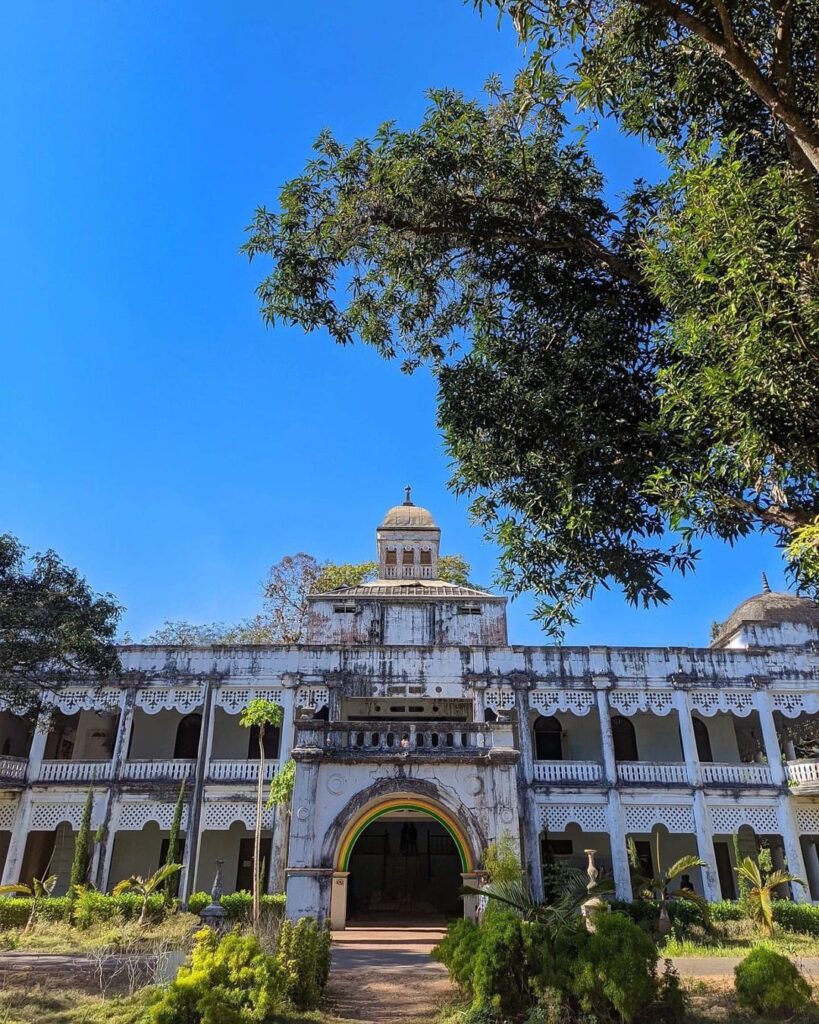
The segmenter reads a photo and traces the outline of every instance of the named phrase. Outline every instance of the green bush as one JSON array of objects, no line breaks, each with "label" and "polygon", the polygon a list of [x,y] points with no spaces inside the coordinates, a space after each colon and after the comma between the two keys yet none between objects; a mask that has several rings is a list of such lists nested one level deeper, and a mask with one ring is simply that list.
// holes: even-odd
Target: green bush
[{"label": "green bush", "polygon": [[758,1014],[786,1016],[790,1017],[807,1009],[811,1002],[811,990],[808,983],[788,958],[763,947],[757,947],[734,969],[737,1004]]},{"label": "green bush", "polygon": [[330,933],[328,928],[320,928],[312,918],[302,918],[295,925],[288,919],[284,920],[279,935],[276,960],[283,977],[285,994],[290,1003],[298,1009],[304,1010],[313,1009],[320,1005],[329,974],[330,960]]},{"label": "green bush", "polygon": [[716,922],[735,921],[741,920],[747,917],[747,912],[745,907],[740,901],[726,900],[721,900],[713,903],[709,905],[712,921]]},{"label": "green bush", "polygon": [[647,934],[626,915],[616,912],[596,916],[596,930],[580,943],[571,970],[571,992],[584,1012],[594,1015],[600,1021],[618,1021],[631,1022],[647,1011],[656,1002],[658,995],[656,972],[657,954],[656,947]]},{"label": "green bush", "polygon": [[819,906],[806,903],[796,903],[790,900],[773,900],[773,912],[774,922],[785,930],[819,936]]},{"label": "green bush", "polygon": [[[0,899],[0,929],[24,927],[30,915],[32,899],[26,897],[5,897]],[[47,897],[39,900],[38,915],[38,921],[61,922],[66,922],[70,919],[72,907],[70,897]]]},{"label": "green bush", "polygon": [[515,1014],[529,1007],[532,1001],[528,984],[528,974],[524,953],[523,922],[515,913],[498,908],[490,915],[486,915],[480,929],[480,938],[475,955],[472,981],[473,1003],[474,1008],[488,1008],[501,1014]]},{"label": "green bush", "polygon": [[255,937],[234,932],[221,938],[208,928],[197,933],[190,966],[181,967],[174,982],[169,985],[150,1009],[150,1020],[157,1024],[248,1024],[271,1020],[284,1003],[285,997],[283,973],[275,957],[263,953]]},{"label": "green bush", "polygon": [[472,996],[475,957],[480,943],[480,929],[472,919],[461,918],[449,923],[445,937],[432,951],[432,957],[445,966],[456,985],[467,995]]},{"label": "green bush", "polygon": [[[707,923],[704,918],[702,911],[696,904],[682,900],[673,900],[666,905],[672,925],[672,934],[677,939],[683,940],[691,937],[693,926],[705,927]],[[645,930],[652,933],[656,932],[660,911],[660,903],[655,900],[636,900],[632,902],[612,901],[612,909],[624,914]]]}]

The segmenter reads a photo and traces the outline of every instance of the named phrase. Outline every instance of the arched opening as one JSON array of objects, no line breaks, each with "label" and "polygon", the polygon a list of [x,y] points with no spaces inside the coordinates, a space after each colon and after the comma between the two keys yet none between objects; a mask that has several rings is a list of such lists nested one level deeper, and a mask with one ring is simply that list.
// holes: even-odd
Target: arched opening
[{"label": "arched opening", "polygon": [[202,718],[201,714],[194,712],[183,717],[179,723],[176,734],[173,758],[191,760],[196,759],[198,755]]},{"label": "arched opening", "polygon": [[611,722],[615,757],[616,761],[638,761],[639,757],[635,730],[631,721],[626,717],[618,715],[612,717]]},{"label": "arched opening", "polygon": [[[265,729],[263,739],[263,746],[265,758],[275,760],[279,757],[280,735],[280,727],[268,725]],[[253,725],[250,730],[247,759],[259,759],[259,726]]]},{"label": "arched opening", "polygon": [[534,736],[535,758],[540,761],[563,760],[562,743],[562,728],[560,722],[553,716],[539,716],[534,723]]},{"label": "arched opening", "polygon": [[458,896],[465,879],[474,884],[473,856],[463,829],[449,812],[431,799],[411,797],[392,797],[362,813],[348,826],[338,845],[335,860],[336,871],[331,912],[335,927],[344,927],[347,921],[357,924],[394,924],[405,926],[415,923],[436,923],[465,914],[465,902]]},{"label": "arched opening", "polygon": [[700,718],[692,717],[694,735],[696,744],[699,762],[713,762],[713,757],[709,733],[706,725]]}]

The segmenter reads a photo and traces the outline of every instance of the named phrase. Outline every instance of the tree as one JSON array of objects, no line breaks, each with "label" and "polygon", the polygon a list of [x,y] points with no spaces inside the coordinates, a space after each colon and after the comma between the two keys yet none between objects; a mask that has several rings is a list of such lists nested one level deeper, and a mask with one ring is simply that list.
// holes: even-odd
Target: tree
[{"label": "tree", "polygon": [[[222,623],[196,625],[183,620],[169,620],[158,630],[146,637],[144,643],[186,646],[233,644],[292,644],[302,641],[306,631],[309,594],[329,592],[345,586],[358,586],[378,578],[377,562],[345,563],[320,562],[311,555],[301,552],[295,555],[286,556],[270,568],[264,588],[264,605],[260,613],[233,626]],[[461,555],[452,555],[439,558],[439,577],[447,582],[467,585],[470,566]]]},{"label": "tree", "polygon": [[267,726],[281,727],[284,712],[280,706],[262,698],[255,698],[248,703],[240,715],[240,724],[247,728],[257,727],[258,733],[259,764],[258,769],[256,818],[254,837],[253,876],[253,900],[252,915],[254,929],[258,930],[260,924],[261,896],[261,835],[263,823],[265,771],[266,756],[264,745],[264,737]]},{"label": "tree", "polygon": [[[252,258],[271,257],[272,270],[258,288],[264,319],[326,329],[339,344],[358,338],[411,369],[426,361],[439,381],[439,421],[454,464],[453,489],[472,497],[471,514],[501,546],[500,581],[513,591],[539,594],[538,615],[553,633],[575,620],[574,608],[600,586],[617,584],[630,602],[650,605],[670,599],[665,577],[694,568],[700,537],[732,541],[754,530],[770,531],[783,548],[795,583],[814,594],[819,583],[819,469],[814,442],[819,430],[819,228],[815,155],[817,8],[807,0],[725,4],[720,0],[587,0],[570,6],[553,0],[479,2],[512,15],[533,56],[508,93],[493,81],[484,106],[440,90],[418,129],[403,131],[388,122],[371,138],[345,146],[325,131],[304,174],[284,185],[276,212],[258,209],[243,250]],[[603,179],[580,138],[568,140],[567,99],[616,117],[625,132],[637,132],[664,149],[670,176],[654,188],[639,181],[617,209],[604,196]],[[557,47],[574,43],[573,78],[554,72]]]},{"label": "tree", "polygon": [[[179,859],[181,825],[185,802],[186,780],[182,779],[170,826],[165,866],[168,867],[177,863]],[[170,904],[178,893],[179,877],[175,872],[167,878],[164,885],[166,901]]]},{"label": "tree", "polygon": [[69,895],[75,897],[79,888],[86,886],[91,862],[92,848],[91,819],[94,797],[93,788],[89,787],[80,822],[75,842],[74,852],[70,876]]},{"label": "tree", "polygon": [[50,896],[55,888],[58,879],[58,875],[54,874],[42,879],[33,878],[31,884],[19,883],[0,885],[0,896],[15,895],[31,898],[32,902],[30,913],[24,928],[24,933],[29,933],[33,928],[42,900]]},{"label": "tree", "polygon": [[774,929],[772,900],[774,891],[779,885],[796,884],[803,886],[804,882],[783,870],[776,870],[764,873],[759,864],[750,857],[745,857],[735,868],[738,878],[747,888],[747,898],[751,916],[766,936],[771,937]]},{"label": "tree", "polygon": [[142,900],[141,913],[137,923],[141,927],[147,927],[150,898],[155,892],[159,891],[169,878],[181,870],[182,864],[166,864],[147,878],[139,875],[134,875],[120,881],[114,886],[113,895],[118,896],[128,892],[133,892],[140,896]]},{"label": "tree", "polygon": [[0,535],[0,690],[5,701],[18,713],[40,711],[43,706],[43,690],[55,690],[69,682],[91,678],[104,679],[120,669],[115,642],[116,627],[122,610],[111,595],[95,594],[77,570],[70,568],[51,550],[28,557],[25,548],[10,534]]},{"label": "tree", "polygon": [[660,845],[660,835],[657,831],[655,840],[656,846],[655,854],[658,873],[649,878],[643,875],[635,841],[630,836],[627,842],[627,849],[632,875],[632,885],[638,897],[649,900],[656,900],[659,904],[658,932],[666,935],[672,927],[668,909],[671,901],[677,900],[691,903],[698,907],[705,922],[709,920],[708,902],[691,888],[678,887],[671,890],[671,883],[692,870],[705,867],[705,861],[695,855],[684,855],[666,869],[662,868]]}]

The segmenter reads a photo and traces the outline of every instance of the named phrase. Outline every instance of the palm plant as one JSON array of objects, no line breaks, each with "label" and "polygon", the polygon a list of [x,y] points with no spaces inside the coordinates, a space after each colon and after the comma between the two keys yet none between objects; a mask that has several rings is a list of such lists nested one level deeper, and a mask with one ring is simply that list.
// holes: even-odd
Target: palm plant
[{"label": "palm plant", "polygon": [[24,933],[30,932],[33,927],[42,900],[52,894],[58,879],[58,875],[54,874],[42,879],[33,878],[31,884],[19,883],[0,885],[0,895],[17,895],[32,898],[31,910],[24,929]]},{"label": "palm plant", "polygon": [[661,866],[660,833],[656,832],[655,851],[658,873],[651,878],[641,874],[642,868],[634,840],[630,837],[627,842],[629,860],[632,871],[632,884],[636,897],[648,900],[656,900],[659,905],[658,930],[661,935],[667,935],[671,928],[669,909],[670,901],[686,901],[698,907],[707,926],[709,920],[709,909],[706,899],[692,889],[679,887],[672,889],[671,886],[674,881],[695,868],[702,868],[706,866],[704,861],[696,855],[687,855],[680,858],[664,871]]},{"label": "palm plant", "polygon": [[774,870],[764,874],[760,866],[753,858],[746,856],[735,868],[738,877],[747,887],[746,897],[748,901],[750,915],[768,938],[774,932],[773,911],[773,889],[789,883],[804,886],[803,881],[783,870]]},{"label": "palm plant", "polygon": [[166,864],[146,879],[138,875],[134,875],[117,883],[113,889],[113,895],[118,896],[128,892],[134,892],[142,898],[142,907],[138,923],[140,927],[146,926],[148,922],[149,899],[164,883],[169,877],[181,870],[181,864]]}]

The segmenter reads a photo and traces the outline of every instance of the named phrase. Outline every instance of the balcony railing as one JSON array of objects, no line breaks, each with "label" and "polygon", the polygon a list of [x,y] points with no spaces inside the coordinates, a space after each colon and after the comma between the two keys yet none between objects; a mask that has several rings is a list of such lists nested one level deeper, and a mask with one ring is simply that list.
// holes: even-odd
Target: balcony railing
[{"label": "balcony railing", "polygon": [[[296,723],[296,746],[302,748],[316,747],[324,751],[348,752],[352,754],[418,755],[433,758],[480,753],[494,746],[494,726],[480,723],[446,722],[367,721],[344,723],[311,722]],[[511,732],[508,740],[511,746]]]},{"label": "balcony railing", "polygon": [[686,785],[689,781],[685,763],[671,763],[639,762],[634,761],[630,762],[618,762],[617,767],[618,775],[621,781],[627,784],[639,784]]},{"label": "balcony railing", "polygon": [[819,787],[819,762],[811,760],[788,761],[785,766],[785,775],[788,782],[796,786],[802,786]]},{"label": "balcony railing", "polygon": [[119,776],[122,781],[151,781],[155,780],[178,781],[189,779],[193,776],[196,764],[195,760],[167,759],[169,760],[129,760],[122,763]]},{"label": "balcony railing", "polygon": [[48,760],[41,762],[37,776],[37,782],[80,782],[107,781],[112,775],[112,761]]},{"label": "balcony railing", "polygon": [[702,783],[706,785],[748,786],[773,785],[770,769],[767,765],[759,764],[700,763],[699,772]]},{"label": "balcony railing", "polygon": [[551,783],[602,783],[603,774],[601,764],[593,761],[564,761],[535,761],[534,766],[534,777],[536,781]]},{"label": "balcony railing", "polygon": [[11,756],[2,756],[0,759],[0,780],[5,782],[22,783],[25,781],[28,767],[28,758],[15,757]]},{"label": "balcony railing", "polygon": [[[250,760],[234,760],[219,759],[210,761],[207,775],[210,782],[256,782],[258,778],[259,762]],[[264,777],[265,781],[270,781],[277,773],[279,766],[278,761],[268,761],[265,765]]]}]

